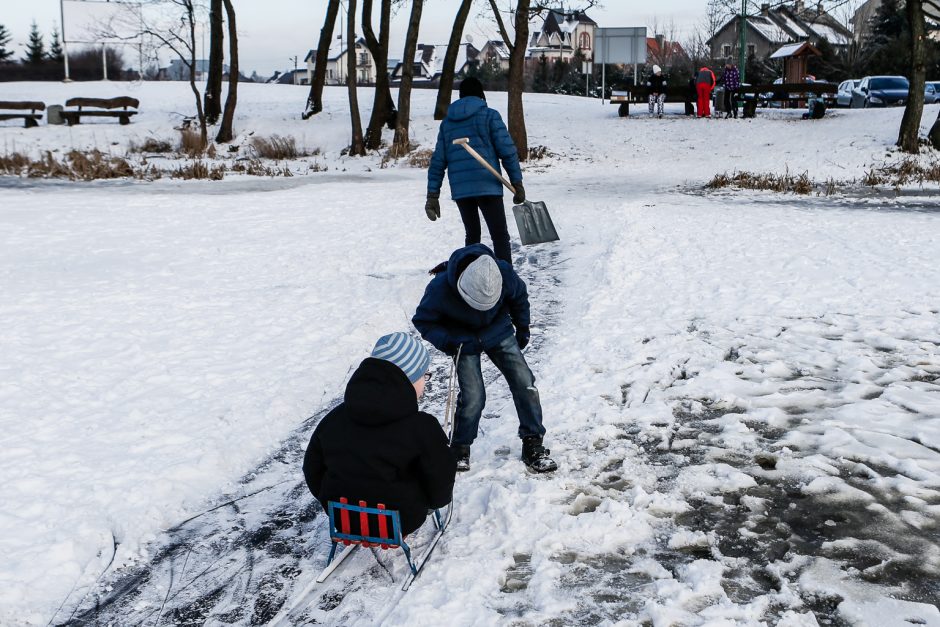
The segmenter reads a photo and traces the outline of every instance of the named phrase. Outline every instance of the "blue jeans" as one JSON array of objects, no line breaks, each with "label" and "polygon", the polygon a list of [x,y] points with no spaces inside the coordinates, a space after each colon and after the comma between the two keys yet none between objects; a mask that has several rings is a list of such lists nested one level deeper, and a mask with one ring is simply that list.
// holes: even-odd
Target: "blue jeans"
[{"label": "blue jeans", "polygon": [[[505,378],[511,391],[519,420],[519,437],[542,436],[546,433],[542,423],[542,413],[538,391],[535,385],[535,379],[524,358],[514,335],[510,335],[497,346],[484,351]],[[486,398],[481,366],[481,356],[461,354],[457,366],[459,393],[457,402],[453,443],[459,445],[470,445],[475,440]]]}]

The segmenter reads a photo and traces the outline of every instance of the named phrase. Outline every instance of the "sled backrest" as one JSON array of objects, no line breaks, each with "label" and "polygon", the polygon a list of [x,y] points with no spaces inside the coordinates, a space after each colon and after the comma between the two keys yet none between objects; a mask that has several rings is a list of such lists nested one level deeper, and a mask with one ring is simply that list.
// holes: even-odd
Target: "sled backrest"
[{"label": "sled backrest", "polygon": [[[365,501],[360,500],[358,506],[350,504],[344,496],[339,502],[332,501],[328,502],[328,511],[331,541],[346,544],[360,544],[366,547],[377,546],[383,549],[396,548],[402,545],[400,516],[398,510],[387,510],[384,504],[379,504],[373,508],[368,506]],[[371,526],[370,521],[374,522],[378,535],[371,535]],[[358,522],[358,534],[354,528],[353,521]]]}]

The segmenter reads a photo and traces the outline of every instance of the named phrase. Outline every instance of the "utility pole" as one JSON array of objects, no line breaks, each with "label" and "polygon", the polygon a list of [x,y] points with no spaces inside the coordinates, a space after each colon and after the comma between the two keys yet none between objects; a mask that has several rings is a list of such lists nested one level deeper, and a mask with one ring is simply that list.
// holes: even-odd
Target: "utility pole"
[{"label": "utility pole", "polygon": [[294,65],[293,82],[294,86],[298,84],[298,78],[297,74],[298,66],[298,55],[293,55],[295,56],[289,57],[289,60],[293,60]]},{"label": "utility pole", "polygon": [[739,22],[739,60],[740,82],[743,83],[746,79],[746,45],[747,11],[746,0],[741,0],[741,10]]},{"label": "utility pole", "polygon": [[65,73],[64,82],[71,82],[69,68],[69,62],[68,47],[65,27],[64,12],[64,0],[60,0],[60,14],[62,38],[62,45],[64,56],[64,71]]}]

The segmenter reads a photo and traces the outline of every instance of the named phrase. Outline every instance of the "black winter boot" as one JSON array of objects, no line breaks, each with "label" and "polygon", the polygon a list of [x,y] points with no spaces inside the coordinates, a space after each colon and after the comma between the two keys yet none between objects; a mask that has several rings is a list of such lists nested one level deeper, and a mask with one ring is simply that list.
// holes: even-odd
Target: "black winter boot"
[{"label": "black winter boot", "polygon": [[533,471],[539,473],[552,472],[557,469],[557,464],[549,457],[550,451],[542,445],[542,437],[538,436],[527,436],[523,438],[522,453],[522,459],[526,466]]},{"label": "black winter boot", "polygon": [[465,472],[470,470],[470,445],[464,445],[452,444],[451,447],[457,462],[456,470],[459,472]]}]

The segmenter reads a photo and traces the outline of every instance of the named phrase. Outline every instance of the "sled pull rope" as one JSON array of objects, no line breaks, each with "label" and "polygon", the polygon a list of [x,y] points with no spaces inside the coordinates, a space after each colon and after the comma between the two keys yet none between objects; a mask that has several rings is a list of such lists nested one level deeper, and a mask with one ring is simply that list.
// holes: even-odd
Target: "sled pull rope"
[{"label": "sled pull rope", "polygon": [[457,353],[452,362],[448,382],[448,391],[445,404],[445,420],[444,429],[448,437],[448,444],[452,443],[453,436],[455,428],[455,420],[457,385],[457,366],[462,349],[462,343],[458,348]]}]

